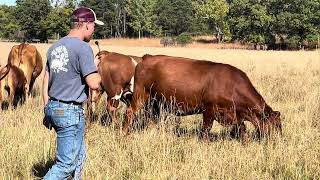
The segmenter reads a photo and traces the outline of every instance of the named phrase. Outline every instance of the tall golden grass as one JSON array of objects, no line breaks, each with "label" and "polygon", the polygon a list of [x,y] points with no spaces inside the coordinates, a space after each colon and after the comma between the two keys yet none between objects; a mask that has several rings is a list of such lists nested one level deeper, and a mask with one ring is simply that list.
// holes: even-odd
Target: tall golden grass
[{"label": "tall golden grass", "polygon": [[[181,129],[185,130],[179,135],[175,134],[171,127],[175,125],[173,116],[169,116],[168,121],[159,123],[156,128],[148,128],[140,131],[135,130],[128,136],[120,136],[119,130],[109,126],[102,126],[98,122],[93,124],[86,134],[86,139],[88,155],[84,173],[84,179],[320,179],[320,51],[293,51],[289,52],[275,51],[222,50],[208,48],[190,47],[184,48],[176,47],[164,48],[160,47],[115,45],[102,43],[101,49],[140,56],[146,53],[151,54],[163,54],[228,63],[240,68],[247,73],[256,88],[273,108],[281,112],[283,123],[283,137],[274,137],[268,141],[258,142],[254,141],[244,144],[227,136],[227,129],[214,122],[212,132],[216,138],[211,142],[201,141],[195,133],[202,123],[201,116],[188,116],[181,118]],[[32,179],[43,176],[52,164],[55,154],[55,133],[46,129],[42,124],[43,112],[43,107],[39,93],[41,86],[42,77],[38,77],[36,84],[36,97],[13,111],[3,111],[0,115],[0,179]],[[0,43],[0,62],[3,66],[6,62],[7,56],[13,43]],[[47,49],[51,45],[43,44],[36,44],[45,62]],[[99,111],[102,115],[105,111],[102,103]],[[97,53],[97,48],[92,45],[93,51]],[[248,122],[249,132],[251,127]]]}]

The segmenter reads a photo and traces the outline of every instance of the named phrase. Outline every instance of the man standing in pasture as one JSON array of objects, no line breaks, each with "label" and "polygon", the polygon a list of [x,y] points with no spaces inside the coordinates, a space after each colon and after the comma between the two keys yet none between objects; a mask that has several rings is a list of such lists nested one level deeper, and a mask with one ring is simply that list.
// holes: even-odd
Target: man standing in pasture
[{"label": "man standing in pasture", "polygon": [[49,128],[53,127],[57,135],[56,162],[43,178],[46,180],[66,179],[72,175],[75,179],[81,179],[82,171],[86,155],[84,136],[85,128],[85,122],[83,104],[88,98],[89,87],[96,90],[100,88],[101,77],[97,72],[97,67],[98,61],[94,60],[93,52],[88,43],[93,35],[96,24],[103,25],[104,23],[96,19],[96,14],[92,9],[84,7],[79,7],[73,13],[71,19],[71,29],[68,35],[59,40],[50,47],[47,53],[47,61],[45,74],[43,82],[43,101],[45,106],[44,111],[45,115],[44,124]]}]

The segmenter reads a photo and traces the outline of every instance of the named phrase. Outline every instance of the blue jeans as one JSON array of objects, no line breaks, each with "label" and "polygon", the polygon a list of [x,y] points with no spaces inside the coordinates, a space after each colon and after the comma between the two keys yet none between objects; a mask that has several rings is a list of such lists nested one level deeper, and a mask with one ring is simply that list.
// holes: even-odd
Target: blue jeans
[{"label": "blue jeans", "polygon": [[81,106],[70,104],[66,104],[61,102],[55,101],[49,101],[44,110],[45,112],[45,116],[55,130],[57,135],[56,162],[43,178],[46,180],[55,180],[66,179],[72,176],[76,179],[81,179],[81,172],[86,158],[86,154],[84,138],[85,126],[85,121],[83,109]]}]

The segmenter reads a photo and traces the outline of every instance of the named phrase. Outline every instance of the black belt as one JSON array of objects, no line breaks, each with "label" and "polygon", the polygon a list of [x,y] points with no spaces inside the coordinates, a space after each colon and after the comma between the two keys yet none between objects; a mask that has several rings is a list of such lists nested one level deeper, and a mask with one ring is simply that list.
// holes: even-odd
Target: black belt
[{"label": "black belt", "polygon": [[74,101],[67,101],[59,100],[55,98],[50,97],[50,99],[48,100],[55,101],[67,104],[71,104],[75,105],[82,106],[83,103],[78,102]]}]

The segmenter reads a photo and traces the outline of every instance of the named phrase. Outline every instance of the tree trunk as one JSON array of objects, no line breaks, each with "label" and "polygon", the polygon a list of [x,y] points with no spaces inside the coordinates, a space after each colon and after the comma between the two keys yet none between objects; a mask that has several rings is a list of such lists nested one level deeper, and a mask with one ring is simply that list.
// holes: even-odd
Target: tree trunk
[{"label": "tree trunk", "polygon": [[216,35],[217,42],[219,45],[220,41],[220,35],[219,31]]},{"label": "tree trunk", "polygon": [[221,33],[222,35],[221,30],[220,28],[216,26],[216,31],[217,31],[216,35],[217,43],[219,44],[221,41]]},{"label": "tree trunk", "polygon": [[123,36],[126,36],[126,14],[124,11],[123,18]]},{"label": "tree trunk", "polygon": [[320,38],[318,33],[318,49],[320,45]]}]

